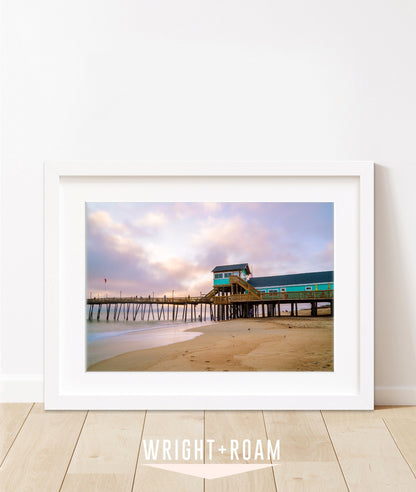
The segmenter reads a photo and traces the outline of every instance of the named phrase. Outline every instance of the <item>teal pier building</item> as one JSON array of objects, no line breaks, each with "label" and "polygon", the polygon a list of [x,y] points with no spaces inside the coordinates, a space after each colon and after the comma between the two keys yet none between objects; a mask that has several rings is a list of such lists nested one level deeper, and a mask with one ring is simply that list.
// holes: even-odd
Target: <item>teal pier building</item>
[{"label": "teal pier building", "polygon": [[212,270],[213,276],[213,288],[208,295],[213,296],[217,319],[227,319],[235,317],[266,316],[281,316],[281,305],[288,305],[292,316],[298,316],[298,304],[306,304],[310,305],[311,316],[318,316],[318,305],[327,305],[330,309],[330,315],[333,315],[334,281],[334,271],[324,271],[257,277],[253,277],[248,262],[239,264],[221,265],[217,266]]}]

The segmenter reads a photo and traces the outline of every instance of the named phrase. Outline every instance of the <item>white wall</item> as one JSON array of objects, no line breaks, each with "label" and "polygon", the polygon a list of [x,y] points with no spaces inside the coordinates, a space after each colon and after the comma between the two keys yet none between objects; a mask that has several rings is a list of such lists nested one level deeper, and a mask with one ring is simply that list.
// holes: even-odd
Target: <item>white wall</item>
[{"label": "white wall", "polygon": [[202,160],[372,160],[379,164],[376,170],[376,394],[377,403],[416,403],[416,312],[412,303],[416,290],[415,202],[416,124],[416,3],[411,0],[294,1],[240,0],[117,0],[71,0],[8,0],[3,2],[2,187],[1,191],[2,239],[1,375],[4,399],[42,400],[43,332],[42,290],[43,286],[43,160]]}]

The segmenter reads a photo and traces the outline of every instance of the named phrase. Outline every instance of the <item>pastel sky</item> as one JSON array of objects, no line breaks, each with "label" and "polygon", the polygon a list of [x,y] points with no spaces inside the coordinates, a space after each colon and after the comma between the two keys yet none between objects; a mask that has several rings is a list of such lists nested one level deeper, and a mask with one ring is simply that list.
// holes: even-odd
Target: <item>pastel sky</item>
[{"label": "pastel sky", "polygon": [[248,262],[254,276],[261,276],[329,270],[333,270],[333,203],[272,203],[86,203],[87,265],[87,295],[119,295],[121,290],[123,296],[171,295],[173,289],[176,295],[197,295],[208,292],[212,287],[212,269],[217,265]]}]

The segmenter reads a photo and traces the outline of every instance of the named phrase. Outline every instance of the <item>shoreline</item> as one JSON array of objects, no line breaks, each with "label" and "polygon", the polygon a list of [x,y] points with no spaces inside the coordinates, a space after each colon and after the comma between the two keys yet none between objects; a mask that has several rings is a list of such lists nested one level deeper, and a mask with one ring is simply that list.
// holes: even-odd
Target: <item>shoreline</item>
[{"label": "shoreline", "polygon": [[[167,323],[153,323],[153,326],[146,323],[132,323],[128,325],[123,324],[120,331],[120,322],[114,327],[114,323],[110,322],[109,329],[101,331],[89,331],[87,335],[87,363],[88,367],[94,364],[129,352],[161,347],[193,339],[199,336],[198,331],[192,329],[203,327],[213,322]],[[94,327],[97,329],[98,325]]]},{"label": "shoreline", "polygon": [[312,317],[283,317],[277,318],[250,318],[217,322],[187,329],[187,332],[203,333],[190,340],[146,349],[129,351],[93,364],[88,367],[87,371],[226,371],[333,371],[333,318],[328,316]]}]

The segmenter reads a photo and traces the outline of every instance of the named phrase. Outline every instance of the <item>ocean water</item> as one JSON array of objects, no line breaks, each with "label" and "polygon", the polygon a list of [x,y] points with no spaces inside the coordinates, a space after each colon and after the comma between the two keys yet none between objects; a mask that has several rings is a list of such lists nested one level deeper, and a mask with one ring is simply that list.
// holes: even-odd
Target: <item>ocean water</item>
[{"label": "ocean water", "polygon": [[180,320],[174,321],[170,320],[162,321],[134,321],[130,320],[108,321],[102,319],[99,321],[86,321],[87,367],[95,363],[127,352],[157,347],[190,340],[202,334],[201,332],[187,332],[189,329],[207,325],[213,324],[213,321],[186,323]]}]

